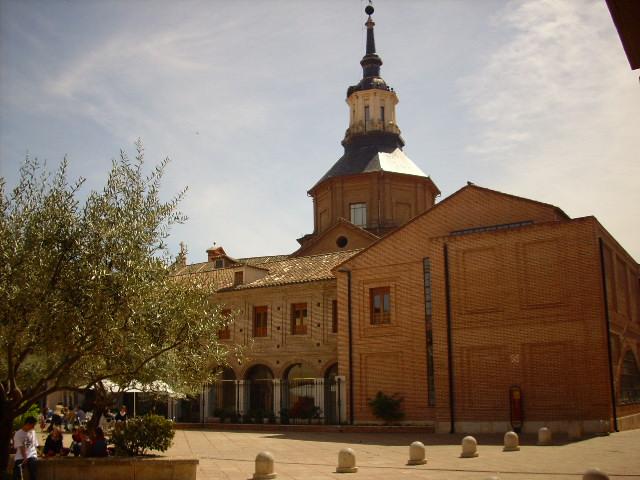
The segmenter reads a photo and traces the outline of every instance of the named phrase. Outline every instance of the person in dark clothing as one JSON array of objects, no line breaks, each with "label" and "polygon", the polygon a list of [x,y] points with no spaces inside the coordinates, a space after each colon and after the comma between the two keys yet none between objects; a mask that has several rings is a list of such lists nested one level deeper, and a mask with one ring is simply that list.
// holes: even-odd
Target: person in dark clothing
[{"label": "person in dark clothing", "polygon": [[47,436],[44,447],[44,452],[45,456],[51,456],[60,455],[63,450],[63,440],[61,431],[57,428],[54,428],[51,433]]},{"label": "person in dark clothing", "polygon": [[104,457],[108,456],[107,442],[105,438],[104,433],[101,427],[97,427],[95,431],[95,438],[92,445],[91,452],[91,457]]},{"label": "person in dark clothing", "polygon": [[116,422],[126,422],[128,418],[127,407],[123,405],[122,407],[121,405],[120,411],[116,414],[115,419]]}]

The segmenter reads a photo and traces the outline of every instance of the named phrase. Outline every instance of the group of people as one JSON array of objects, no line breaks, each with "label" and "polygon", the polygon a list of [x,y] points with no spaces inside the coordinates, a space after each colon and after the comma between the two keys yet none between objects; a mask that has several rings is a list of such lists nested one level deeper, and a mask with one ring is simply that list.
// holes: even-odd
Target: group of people
[{"label": "group of people", "polygon": [[[69,447],[64,447],[62,426],[64,422],[56,420],[54,412],[47,421],[48,412],[46,408],[42,411],[40,422],[41,430],[49,432],[41,454],[46,457],[69,455],[91,457],[105,457],[109,455],[108,442],[105,436],[104,429],[100,426],[96,427],[94,431],[89,431],[84,424],[86,420],[86,414],[80,422],[76,413],[72,428],[71,441]],[[35,428],[38,421],[35,417],[29,416],[24,421],[22,427],[15,432],[13,439],[13,444],[16,451],[14,461],[13,480],[22,480],[22,469],[28,469],[30,480],[37,480],[37,463],[39,442]],[[111,414],[114,422],[126,422],[128,418],[126,406],[122,406],[116,414]],[[72,412],[82,411],[79,406]],[[107,411],[104,416],[106,419]]]},{"label": "group of people", "polygon": [[64,428],[65,431],[70,431],[73,426],[80,426],[85,424],[88,418],[86,413],[80,406],[72,407],[68,407],[64,405],[57,405],[54,411],[45,406],[40,415],[39,422],[42,430],[46,429],[50,432],[55,428]]}]

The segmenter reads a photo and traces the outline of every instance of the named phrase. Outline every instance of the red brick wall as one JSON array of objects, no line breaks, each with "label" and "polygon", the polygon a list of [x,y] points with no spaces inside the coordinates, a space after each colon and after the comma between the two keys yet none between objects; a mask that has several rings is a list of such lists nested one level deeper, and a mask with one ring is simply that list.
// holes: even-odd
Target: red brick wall
[{"label": "red brick wall", "polygon": [[[449,421],[449,383],[443,245],[448,243],[456,410],[457,421],[505,421],[509,419],[508,386],[518,383],[523,389],[525,415],[528,420],[607,419],[611,412],[605,325],[595,219],[589,218],[570,221],[554,207],[471,186],[465,188],[343,265],[352,271],[353,354],[354,412],[357,423],[375,420],[366,402],[378,390],[403,396],[407,421]],[[432,268],[434,365],[436,380],[436,407],[427,406],[424,299],[422,258],[430,257]],[[391,324],[378,326],[369,324],[368,289],[389,285],[392,299]],[[338,346],[340,374],[348,376],[347,296],[346,274],[337,274],[340,323]],[[499,231],[448,237],[452,230],[533,220],[537,225]]]}]

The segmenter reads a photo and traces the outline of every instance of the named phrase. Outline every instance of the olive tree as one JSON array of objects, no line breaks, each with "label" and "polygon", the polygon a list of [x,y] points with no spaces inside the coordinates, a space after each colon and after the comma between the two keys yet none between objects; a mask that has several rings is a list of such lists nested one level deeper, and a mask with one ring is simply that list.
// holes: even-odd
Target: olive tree
[{"label": "olive tree", "polygon": [[141,381],[162,380],[179,392],[195,391],[214,376],[214,366],[223,364],[228,352],[216,339],[223,320],[212,300],[212,286],[201,280],[172,277],[172,261],[165,242],[171,226],[186,220],[177,208],[185,190],[165,202],[160,195],[160,185],[167,159],[145,174],[142,144],[137,142],[137,155],[132,160],[123,152],[114,160],[103,190],[82,192],[83,179],[72,183],[68,179],[66,158],[52,174],[36,160],[27,158],[22,165],[17,186],[8,192],[5,180],[0,178],[0,394],[0,472],[6,471],[12,420],[47,395],[60,390],[79,390],[108,379],[123,384],[133,380]]}]

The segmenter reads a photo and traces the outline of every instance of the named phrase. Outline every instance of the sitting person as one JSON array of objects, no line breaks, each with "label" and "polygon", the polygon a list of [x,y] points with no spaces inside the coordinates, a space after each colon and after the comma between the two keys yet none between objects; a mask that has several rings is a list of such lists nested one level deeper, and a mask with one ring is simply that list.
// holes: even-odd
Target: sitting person
[{"label": "sitting person", "polygon": [[47,437],[44,446],[44,456],[52,456],[59,455],[63,453],[63,438],[61,430],[55,427]]},{"label": "sitting person", "polygon": [[116,414],[115,419],[116,422],[126,422],[128,418],[127,411],[127,407],[123,405],[122,405],[119,412]]},{"label": "sitting person", "polygon": [[108,456],[107,442],[103,431],[101,427],[97,427],[95,431],[95,437],[92,444],[91,448],[91,452],[90,456],[95,457],[104,457]]},{"label": "sitting person", "polygon": [[74,427],[72,434],[72,440],[71,444],[70,449],[74,456],[80,456],[83,452],[83,447],[86,443],[88,441],[88,437],[83,427]]}]

